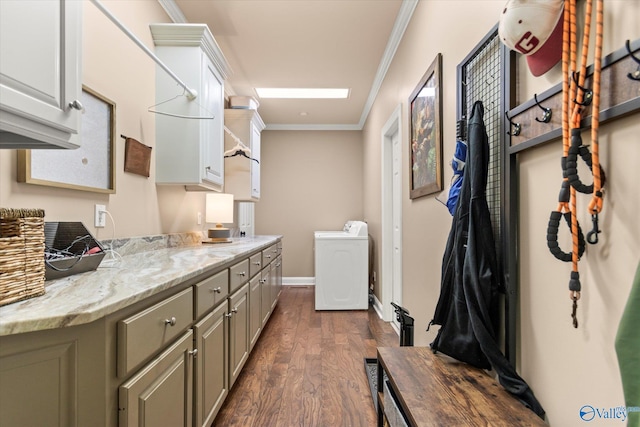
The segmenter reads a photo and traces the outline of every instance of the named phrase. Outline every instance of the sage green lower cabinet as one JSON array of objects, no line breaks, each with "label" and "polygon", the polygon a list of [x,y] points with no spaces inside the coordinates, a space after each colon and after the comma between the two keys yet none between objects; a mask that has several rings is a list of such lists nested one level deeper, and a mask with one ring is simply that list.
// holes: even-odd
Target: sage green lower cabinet
[{"label": "sage green lower cabinet", "polygon": [[194,426],[199,427],[210,426],[229,392],[228,335],[228,304],[226,301],[194,325],[194,338],[197,351],[194,368]]},{"label": "sage green lower cabinet", "polygon": [[0,427],[169,427],[210,427],[247,360],[277,302],[282,280],[280,243],[235,257],[230,262],[86,324],[0,336]]},{"label": "sage green lower cabinet", "polygon": [[261,288],[261,309],[262,327],[266,324],[270,316],[272,307],[271,288],[271,271],[270,266],[266,266],[262,271]]},{"label": "sage green lower cabinet", "polygon": [[230,369],[230,374],[229,385],[232,387],[239,375],[249,355],[249,284],[247,283],[229,297],[229,304],[230,310],[228,314],[229,319]]},{"label": "sage green lower cabinet", "polygon": [[261,311],[261,275],[259,272],[250,280],[249,285],[250,328],[250,351],[252,350],[259,337],[262,330]]},{"label": "sage green lower cabinet", "polygon": [[173,344],[157,357],[150,362],[130,379],[119,387],[119,427],[181,426],[190,427],[193,421],[192,413],[193,403],[192,399],[193,359],[194,355],[193,346],[193,331],[190,329]]}]

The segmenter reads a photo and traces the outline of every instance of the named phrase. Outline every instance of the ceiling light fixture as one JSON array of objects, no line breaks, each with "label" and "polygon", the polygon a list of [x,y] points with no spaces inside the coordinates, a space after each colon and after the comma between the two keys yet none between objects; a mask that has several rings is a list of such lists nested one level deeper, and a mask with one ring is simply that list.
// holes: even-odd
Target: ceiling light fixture
[{"label": "ceiling light fixture", "polygon": [[349,89],[345,88],[256,88],[256,92],[260,98],[300,99],[346,99],[349,95]]}]

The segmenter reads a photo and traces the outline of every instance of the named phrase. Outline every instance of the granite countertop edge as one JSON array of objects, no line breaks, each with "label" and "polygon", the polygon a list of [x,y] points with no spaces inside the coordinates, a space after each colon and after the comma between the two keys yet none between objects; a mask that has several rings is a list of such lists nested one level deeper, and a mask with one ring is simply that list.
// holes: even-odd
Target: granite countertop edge
[{"label": "granite countertop edge", "polygon": [[250,253],[263,249],[277,242],[282,236],[273,235],[236,238],[230,244],[202,244],[187,246],[161,248],[149,251],[130,254],[117,258],[108,259],[108,253],[97,270],[45,282],[45,295],[39,296],[0,307],[0,336],[67,327],[90,323],[180,284],[188,280],[227,264],[245,257]]}]

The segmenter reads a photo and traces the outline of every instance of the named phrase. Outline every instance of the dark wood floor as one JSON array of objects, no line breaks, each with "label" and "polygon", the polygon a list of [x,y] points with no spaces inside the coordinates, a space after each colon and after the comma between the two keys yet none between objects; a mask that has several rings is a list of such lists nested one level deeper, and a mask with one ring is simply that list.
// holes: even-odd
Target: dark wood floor
[{"label": "dark wood floor", "polygon": [[398,346],[399,338],[389,325],[381,321],[372,309],[368,311],[314,311],[314,287],[284,286],[279,302],[243,370],[212,426],[303,427],[339,427],[376,426],[376,415],[364,366],[364,357],[376,357],[376,346]]}]

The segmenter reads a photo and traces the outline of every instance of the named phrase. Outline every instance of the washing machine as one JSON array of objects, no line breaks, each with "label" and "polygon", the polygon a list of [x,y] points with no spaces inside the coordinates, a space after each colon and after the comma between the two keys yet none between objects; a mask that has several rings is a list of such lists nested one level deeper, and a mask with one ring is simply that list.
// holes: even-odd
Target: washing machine
[{"label": "washing machine", "polygon": [[368,308],[368,228],[366,223],[362,221],[346,221],[342,231],[314,231],[315,285],[315,310],[364,310]]}]

